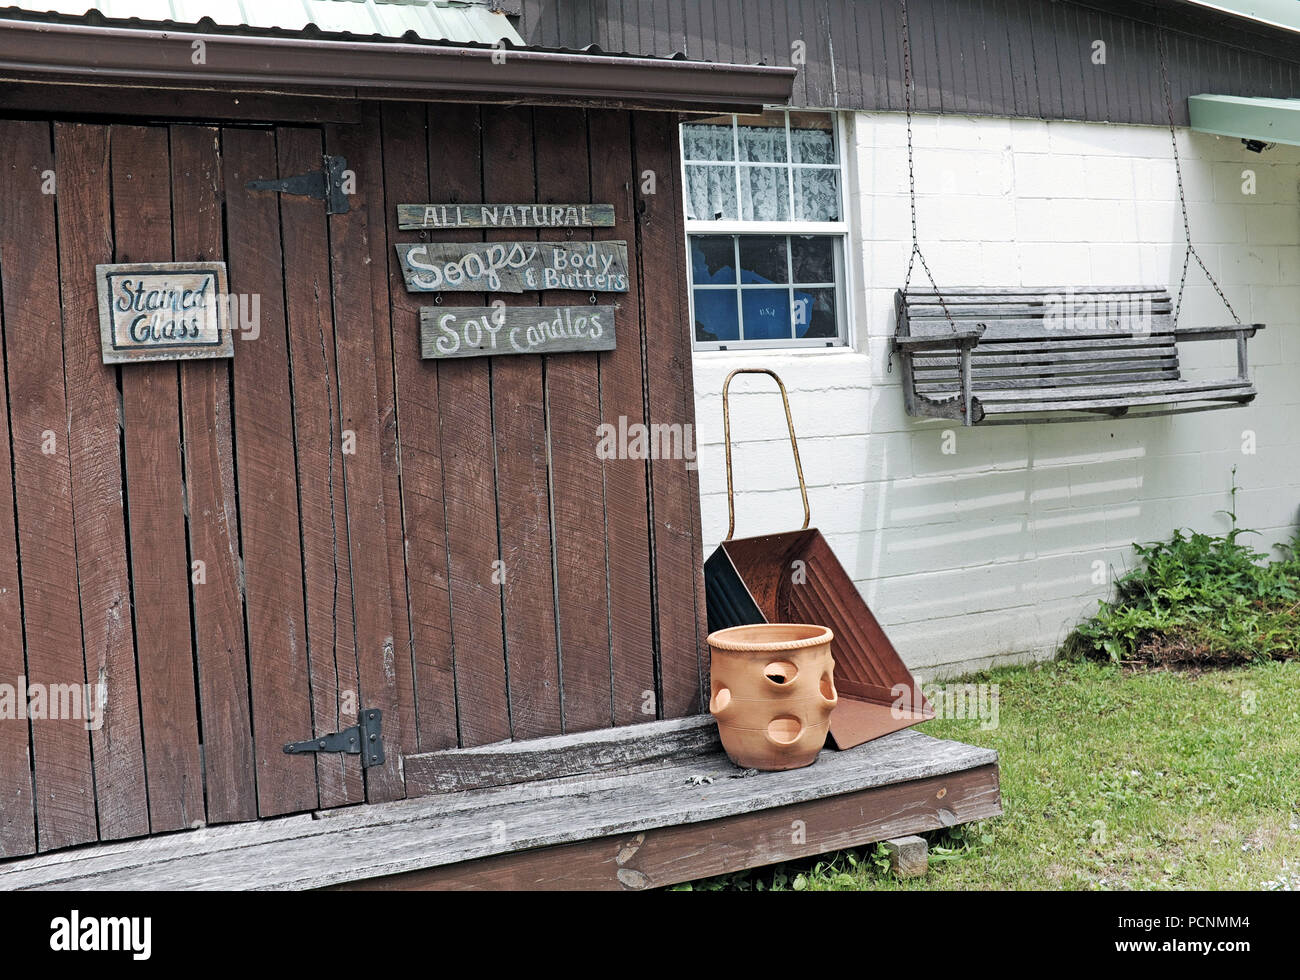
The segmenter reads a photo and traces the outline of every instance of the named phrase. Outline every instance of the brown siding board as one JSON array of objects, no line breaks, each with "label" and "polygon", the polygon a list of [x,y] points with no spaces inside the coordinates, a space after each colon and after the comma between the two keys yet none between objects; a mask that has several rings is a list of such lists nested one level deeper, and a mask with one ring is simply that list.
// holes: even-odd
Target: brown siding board
[{"label": "brown siding board", "polygon": [[[363,141],[356,145],[364,147],[356,169],[366,177],[366,192],[358,208],[365,214],[367,256],[363,261],[369,273],[373,319],[375,394],[378,411],[379,462],[382,479],[394,664],[401,739],[390,743],[403,752],[419,751],[414,653],[408,589],[406,534],[402,505],[393,341],[387,261],[396,251],[388,244],[387,229],[396,212],[397,200],[386,200],[386,164],[382,149],[381,105],[372,102],[366,108]],[[399,763],[396,780],[401,783]]]},{"label": "brown siding board", "polygon": [[[504,610],[511,731],[515,738],[536,737],[560,732],[560,699],[549,499],[544,369],[541,357],[526,355],[492,360],[491,370],[500,536],[504,576]],[[512,108],[483,109],[484,192],[489,200],[517,200],[536,193],[532,109]],[[536,231],[504,230],[493,240],[536,240]],[[538,305],[536,296],[499,296],[506,305]]]},{"label": "brown siding board", "polygon": [[[327,219],[320,201],[292,195],[279,195],[279,207],[285,267],[285,311],[288,327],[288,358],[292,374],[293,408],[312,722],[317,734],[339,731],[356,723],[358,681],[338,404],[338,388]],[[364,801],[364,785],[359,756],[321,752],[316,758],[316,775],[321,807]],[[279,173],[299,175],[320,166],[324,149],[319,129],[282,126],[276,134]]]},{"label": "brown siding board", "polygon": [[[143,736],[151,830],[155,833],[188,827],[205,818],[199,748],[192,643],[186,520],[182,473],[178,368],[173,362],[128,365],[121,370],[130,551],[137,650]],[[111,154],[115,260],[120,263],[169,261],[172,257],[172,243],[168,130],[160,127],[118,127],[113,130]]]},{"label": "brown siding board", "polygon": [[[46,850],[95,840],[97,831],[88,724],[81,716],[85,704],[75,705],[76,717],[56,716],[53,692],[69,684],[79,693],[85,681],[79,611],[63,371],[59,349],[48,340],[59,335],[61,315],[59,294],[50,288],[59,275],[53,195],[42,192],[46,173],[53,169],[49,122],[0,122],[0,173],[5,174],[6,200],[0,214],[0,268],[13,473],[28,683],[45,688],[52,717],[31,719],[39,849]],[[23,670],[5,680],[16,684]]]},{"label": "brown siding board", "polygon": [[440,231],[422,235],[398,230],[394,205],[431,194],[428,159],[427,109],[423,105],[387,105],[383,109],[384,178],[389,209],[386,249],[396,410],[401,447],[401,505],[406,537],[406,569],[413,663],[418,745],[421,752],[449,748],[458,745],[444,497],[443,450],[439,428],[439,366],[420,360],[420,309],[431,302],[430,297],[409,294],[392,243],[444,235]]},{"label": "brown siding board", "polygon": [[414,747],[412,668],[408,649],[397,650],[389,560],[388,514],[382,456],[377,373],[380,358],[372,276],[380,274],[371,251],[371,236],[384,236],[382,219],[376,222],[373,208],[382,207],[382,179],[377,118],[372,115],[362,127],[326,127],[326,153],[344,156],[359,177],[348,213],[331,216],[329,225],[335,321],[347,327],[336,332],[342,431],[355,433],[355,453],[344,454],[343,465],[349,546],[352,572],[361,706],[384,710],[385,762],[365,770],[367,799],[372,803],[403,797],[400,752]]},{"label": "brown siding board", "polygon": [[[563,719],[566,732],[608,727],[612,722],[606,505],[601,466],[595,453],[600,415],[601,384],[598,355],[591,353],[548,355],[545,360],[551,463],[559,643],[563,697]],[[569,110],[535,109],[537,200],[545,204],[572,200],[608,203],[593,195],[587,114]],[[544,241],[587,240],[593,236],[590,230],[543,229],[538,236]],[[587,303],[588,297],[577,293],[551,292],[542,295],[543,305],[554,306]],[[625,297],[616,294],[614,301],[621,306]],[[630,320],[624,307],[623,322]]]},{"label": "brown siding board", "polygon": [[101,726],[91,733],[99,833],[103,841],[148,834],[145,779],[124,519],[117,368],[102,364],[95,265],[113,261],[108,126],[54,123],[55,168],[61,182],[55,204],[59,222],[60,284],[63,314],[64,381],[67,393],[67,426],[80,607],[87,678],[93,687],[102,680],[110,694]]},{"label": "brown siding board", "polygon": [[[620,725],[646,721],[655,715],[654,645],[646,462],[638,459],[615,459],[603,461],[605,491],[614,723]],[[627,111],[593,110],[589,115],[593,199],[615,204],[616,226],[608,235],[635,241],[634,208],[639,196],[639,177],[632,158],[632,123]],[[600,422],[617,427],[621,416],[631,424],[644,424],[644,369],[639,323],[640,281],[633,275],[629,293],[622,297],[623,332],[615,350],[599,354]]]},{"label": "brown siding board", "polygon": [[[657,176],[657,194],[644,196],[637,238],[643,283],[657,284],[643,294],[645,344],[655,358],[655,369],[648,373],[648,423],[683,427],[694,422],[691,343],[686,313],[683,218],[675,121],[663,115],[642,114],[635,116],[636,173],[652,170]],[[698,537],[699,512],[697,475],[683,459],[651,460],[651,492],[662,718],[696,713],[702,709],[702,559]]]},{"label": "brown siding board", "polygon": [[[483,358],[438,363],[438,422],[443,451],[444,495],[448,548],[448,569],[458,725],[461,746],[473,746],[501,740],[510,736],[505,669],[501,586],[493,581],[494,562],[499,560],[490,362]],[[472,105],[430,106],[428,112],[430,188],[442,201],[483,203],[482,168],[483,155],[480,110]],[[481,231],[445,232],[447,241],[482,241]],[[458,301],[470,302],[469,295],[459,294]]]},{"label": "brown siding board", "polygon": [[277,176],[275,133],[227,127],[222,134],[228,240],[239,245],[229,256],[230,287],[234,294],[260,295],[261,311],[258,339],[237,340],[238,356],[234,362],[233,408],[235,423],[236,470],[244,564],[249,667],[259,812],[263,817],[313,808],[319,802],[313,756],[283,754],[283,744],[313,735],[297,489],[292,465],[295,449],[284,301],[283,264],[276,194],[246,192],[247,181]]},{"label": "brown siding board", "polygon": [[[186,361],[179,365],[186,487],[189,497],[190,557],[205,564],[205,582],[192,584],[199,698],[202,722],[208,822],[215,823],[254,819],[257,815],[242,596],[239,569],[238,519],[234,480],[229,362],[224,359]],[[214,262],[223,260],[223,222],[218,128],[179,126],[171,130],[173,227],[176,260]]]}]

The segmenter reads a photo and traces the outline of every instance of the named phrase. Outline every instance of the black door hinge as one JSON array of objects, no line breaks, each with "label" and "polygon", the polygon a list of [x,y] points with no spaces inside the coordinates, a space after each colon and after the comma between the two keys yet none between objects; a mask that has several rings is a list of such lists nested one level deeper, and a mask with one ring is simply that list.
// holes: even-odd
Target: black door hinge
[{"label": "black door hinge", "polygon": [[344,191],[344,175],[347,169],[346,157],[325,155],[323,170],[286,178],[252,180],[245,184],[248,191],[270,191],[297,196],[305,196],[326,202],[326,213],[331,215],[348,213],[350,209],[349,197]]},{"label": "black door hinge", "polygon": [[285,754],[313,753],[318,752],[360,754],[363,768],[367,768],[385,763],[385,757],[381,730],[382,714],[381,709],[362,709],[356,725],[340,731],[304,741],[287,743],[284,747]]}]

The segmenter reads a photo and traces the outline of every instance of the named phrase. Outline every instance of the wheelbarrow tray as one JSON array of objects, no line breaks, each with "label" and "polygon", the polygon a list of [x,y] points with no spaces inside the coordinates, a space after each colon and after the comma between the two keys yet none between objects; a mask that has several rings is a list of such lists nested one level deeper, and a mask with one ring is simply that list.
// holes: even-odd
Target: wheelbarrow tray
[{"label": "wheelbarrow tray", "polygon": [[808,623],[828,626],[834,633],[832,652],[835,663],[834,681],[841,700],[831,716],[830,734],[836,748],[847,749],[934,717],[934,713],[896,650],[821,533],[813,527],[802,530],[724,541],[705,563],[708,627],[710,632],[733,626],[774,622]]}]

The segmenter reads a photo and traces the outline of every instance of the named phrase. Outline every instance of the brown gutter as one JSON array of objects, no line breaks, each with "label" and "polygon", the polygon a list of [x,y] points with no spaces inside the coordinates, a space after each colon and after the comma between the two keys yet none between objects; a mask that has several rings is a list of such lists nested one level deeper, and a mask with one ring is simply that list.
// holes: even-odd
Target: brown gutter
[{"label": "brown gutter", "polygon": [[[570,102],[663,108],[732,107],[739,111],[788,102],[796,72],[794,68],[732,65],[674,60],[394,42],[315,40],[296,37],[263,37],[49,23],[0,19],[0,73],[34,80],[106,84],[122,87],[156,87],[337,95],[350,88],[361,98],[440,98],[464,101]],[[197,51],[203,52],[202,64],[194,64]]]}]

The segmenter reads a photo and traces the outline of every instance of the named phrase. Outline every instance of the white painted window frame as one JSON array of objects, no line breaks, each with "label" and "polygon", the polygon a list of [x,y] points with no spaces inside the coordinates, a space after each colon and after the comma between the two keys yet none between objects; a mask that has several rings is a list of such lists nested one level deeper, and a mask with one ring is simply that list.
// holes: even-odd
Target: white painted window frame
[{"label": "white painted window frame", "polygon": [[[794,111],[828,114],[832,117],[837,164],[793,164],[789,130],[789,108],[781,107],[767,112],[783,112],[786,120],[787,161],[784,165],[739,160],[737,114],[732,114],[734,161],[724,161],[718,164],[735,168],[737,184],[737,207],[740,208],[740,172],[743,167],[785,165],[789,183],[790,207],[794,206],[793,182],[795,169],[804,168],[838,170],[841,221],[835,222],[722,220],[712,221],[684,218],[689,321],[693,349],[698,352],[724,352],[750,350],[842,351],[852,345],[853,279],[852,244],[848,205],[849,159],[845,115],[837,111],[800,108]],[[833,338],[799,338],[701,342],[695,338],[695,287],[691,279],[690,238],[699,235],[734,236],[738,235],[825,236],[838,239],[833,252],[836,281],[836,290],[838,335]],[[684,213],[687,199],[686,169],[688,165],[681,128],[679,124],[680,172]],[[744,289],[770,289],[774,286],[745,286],[739,283],[699,287],[703,289],[735,289],[739,306]],[[795,286],[815,286],[820,284],[786,283],[791,294],[791,310]],[[738,317],[744,316],[738,307]]]}]

